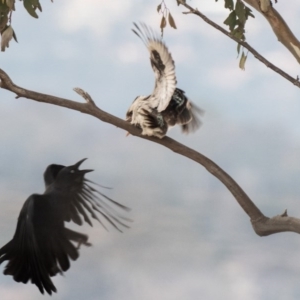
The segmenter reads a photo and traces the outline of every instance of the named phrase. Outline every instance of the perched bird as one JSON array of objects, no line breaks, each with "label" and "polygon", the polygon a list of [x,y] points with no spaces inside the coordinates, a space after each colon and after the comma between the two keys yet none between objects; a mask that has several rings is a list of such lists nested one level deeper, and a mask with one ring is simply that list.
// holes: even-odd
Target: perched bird
[{"label": "perched bird", "polygon": [[131,30],[144,42],[150,53],[150,62],[155,75],[155,86],[151,95],[145,96],[138,96],[133,102],[129,108],[126,115],[126,120],[132,124],[141,128],[143,135],[154,136],[161,138],[165,136],[169,127],[177,124],[181,126],[183,132],[188,133],[197,130],[201,123],[198,116],[204,112],[195,106],[185,95],[184,91],[176,87],[177,82],[175,72],[175,65],[171,55],[162,39],[155,34],[152,30],[143,23],[139,26],[134,23],[135,29]]},{"label": "perched bird", "polygon": [[[110,206],[108,202],[121,209],[128,210],[128,208],[104,195],[92,186],[93,182],[85,178],[85,174],[94,170],[78,170],[85,158],[72,166],[52,165],[48,166],[44,174],[44,178],[46,189],[43,195],[34,194],[29,197],[24,204],[19,215],[16,230],[12,240],[0,249],[0,263],[8,261],[4,271],[4,275],[12,275],[15,281],[26,283],[30,280],[37,286],[43,295],[45,291],[50,295],[57,290],[50,278],[58,273],[62,273],[70,268],[70,260],[76,260],[79,256],[78,248],[81,244],[89,246],[87,235],[65,228],[65,221],[72,221],[79,225],[83,225],[83,220],[92,226],[91,217],[98,220],[105,227],[103,222],[98,217],[96,213],[98,213],[120,232],[122,227],[128,227],[126,223],[129,219],[120,216],[114,208]],[[72,242],[78,243],[77,248]]]}]

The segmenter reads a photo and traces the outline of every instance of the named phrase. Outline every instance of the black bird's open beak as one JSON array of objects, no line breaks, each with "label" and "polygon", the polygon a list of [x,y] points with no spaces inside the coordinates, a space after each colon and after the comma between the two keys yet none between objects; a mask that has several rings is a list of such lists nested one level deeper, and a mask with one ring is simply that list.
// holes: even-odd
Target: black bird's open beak
[{"label": "black bird's open beak", "polygon": [[79,161],[72,166],[77,169],[78,169],[82,163],[86,160],[88,159],[86,158],[83,159]]},{"label": "black bird's open beak", "polygon": [[[75,164],[72,166],[78,170],[81,164],[86,160],[88,159],[86,158],[83,159],[79,161]],[[85,170],[79,170],[80,172],[84,174],[87,173],[94,171],[93,169],[87,169]]]}]

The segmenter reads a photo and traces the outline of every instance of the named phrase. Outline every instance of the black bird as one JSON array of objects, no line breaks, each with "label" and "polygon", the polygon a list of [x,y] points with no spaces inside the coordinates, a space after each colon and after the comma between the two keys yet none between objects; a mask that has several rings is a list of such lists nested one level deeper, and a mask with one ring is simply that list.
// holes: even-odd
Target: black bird
[{"label": "black bird", "polygon": [[[50,295],[57,290],[50,278],[58,273],[62,273],[70,268],[70,260],[76,260],[79,256],[78,248],[81,244],[89,246],[87,235],[66,228],[64,222],[72,221],[79,225],[83,224],[82,218],[92,226],[90,216],[98,221],[105,227],[103,222],[99,219],[95,212],[97,212],[116,229],[120,231],[122,227],[128,228],[126,222],[130,220],[119,215],[115,209],[107,203],[111,202],[114,206],[126,210],[130,209],[104,195],[92,186],[93,182],[83,177],[85,174],[94,170],[78,170],[84,159],[71,166],[49,165],[44,173],[44,178],[46,189],[43,195],[33,194],[27,199],[22,208],[19,216],[16,230],[12,240],[0,249],[0,264],[4,261],[8,261],[4,271],[4,275],[12,275],[15,281],[26,283],[30,281],[37,286],[43,295],[45,291]],[[77,248],[72,242],[78,243]]]},{"label": "black bird", "polygon": [[170,52],[163,41],[148,27],[142,23],[140,28],[135,22],[133,32],[144,42],[150,53],[150,60],[152,68],[155,74],[155,86],[151,95],[147,96],[138,96],[133,102],[129,108],[126,115],[126,120],[132,124],[141,128],[143,135],[154,136],[162,138],[166,135],[168,128],[177,124],[181,126],[183,132],[188,133],[197,130],[201,124],[197,115],[203,114],[203,111],[195,106],[185,95],[184,91],[176,87],[177,82],[175,72],[175,65]]}]

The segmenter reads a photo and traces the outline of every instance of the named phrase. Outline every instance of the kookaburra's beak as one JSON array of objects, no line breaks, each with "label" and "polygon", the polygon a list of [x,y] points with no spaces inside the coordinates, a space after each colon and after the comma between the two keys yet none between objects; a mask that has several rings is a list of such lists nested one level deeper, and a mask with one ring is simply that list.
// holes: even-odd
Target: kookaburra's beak
[{"label": "kookaburra's beak", "polygon": [[126,134],[126,136],[127,138],[130,134],[128,131]]}]

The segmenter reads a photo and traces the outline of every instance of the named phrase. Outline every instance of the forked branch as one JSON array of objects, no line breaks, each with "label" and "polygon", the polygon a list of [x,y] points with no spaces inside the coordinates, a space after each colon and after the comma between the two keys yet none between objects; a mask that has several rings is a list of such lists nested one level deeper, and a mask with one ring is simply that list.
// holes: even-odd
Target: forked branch
[{"label": "forked branch", "polygon": [[269,23],[274,33],[279,41],[289,50],[300,64],[300,43],[291,30],[283,18],[273,6],[270,0],[242,0],[251,6],[261,13],[265,17]]},{"label": "forked branch", "polygon": [[0,88],[8,90],[16,94],[16,98],[25,98],[44,103],[52,104],[81,112],[95,117],[104,122],[111,124],[129,132],[130,134],[164,146],[176,153],[186,157],[198,163],[204,167],[214,176],[222,182],[232,194],[245,212],[250,218],[253,227],[257,235],[264,236],[280,232],[289,231],[300,233],[300,219],[288,217],[286,212],[280,216],[276,216],[272,218],[265,217],[237,183],[224,171],[215,163],[200,153],[168,137],[161,139],[141,135],[141,130],[127,122],[112,115],[98,108],[89,94],[78,88],[74,90],[85,99],[86,103],[80,103],[66,99],[40,93],[23,88],[15,85],[8,75],[4,71],[0,69]]}]

